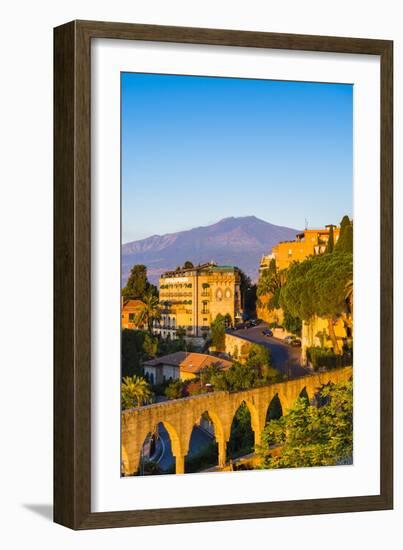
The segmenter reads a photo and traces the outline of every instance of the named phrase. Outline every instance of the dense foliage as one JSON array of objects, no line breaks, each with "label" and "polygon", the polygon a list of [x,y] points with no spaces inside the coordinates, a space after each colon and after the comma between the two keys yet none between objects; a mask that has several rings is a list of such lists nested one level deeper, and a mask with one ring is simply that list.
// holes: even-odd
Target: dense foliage
[{"label": "dense foliage", "polygon": [[328,369],[345,366],[352,366],[352,352],[347,352],[342,355],[333,353],[335,352],[331,349],[322,347],[308,347],[306,350],[307,358],[315,370],[321,367],[325,367]]},{"label": "dense foliage", "polygon": [[142,362],[145,353],[143,347],[145,341],[146,333],[138,330],[122,329],[121,344],[121,363],[122,377],[128,376],[139,375],[143,375]]},{"label": "dense foliage", "polygon": [[218,314],[211,324],[211,341],[213,345],[217,351],[225,351],[225,341],[226,321],[224,315]]},{"label": "dense foliage", "polygon": [[269,310],[278,309],[280,305],[279,301],[280,297],[280,293],[284,277],[283,273],[277,270],[275,259],[272,259],[269,264],[268,268],[263,271],[259,280],[257,288],[257,294],[258,298],[268,295],[269,299],[267,306]]},{"label": "dense foliage", "polygon": [[231,427],[231,432],[229,441],[227,445],[227,459],[233,459],[246,454],[253,452],[254,444],[254,435],[251,426],[251,417],[250,412],[246,404],[242,402],[235,415]]},{"label": "dense foliage", "polygon": [[137,264],[132,267],[126,286],[122,290],[122,295],[123,299],[136,299],[143,300],[147,294],[151,294],[157,296],[158,294],[156,286],[150,283],[147,278],[147,269],[145,265],[141,264]]},{"label": "dense foliage", "polygon": [[122,410],[140,406],[149,403],[152,398],[152,393],[150,387],[145,379],[134,375],[131,377],[124,377],[121,387],[121,396]]},{"label": "dense foliage", "polygon": [[[260,468],[281,468],[304,467],[331,465],[351,462],[353,450],[353,391],[352,382],[342,384],[326,385],[320,390],[319,397],[316,401],[321,406],[310,404],[306,398],[300,397],[293,408],[284,416],[277,420],[271,420],[266,426],[262,435],[262,442],[257,451],[260,461]],[[273,446],[281,445],[281,452],[276,456],[272,456],[271,450]]]},{"label": "dense foliage", "polygon": [[185,461],[185,472],[190,473],[202,471],[218,464],[218,446],[217,441],[213,440],[206,445],[195,454],[187,455]]},{"label": "dense foliage", "polygon": [[332,224],[329,229],[329,233],[328,240],[326,248],[326,252],[328,253],[332,253],[334,250],[334,227]]},{"label": "dense foliage", "polygon": [[351,221],[348,216],[344,216],[341,222],[340,227],[340,233],[339,238],[336,245],[335,250],[340,252],[353,253],[353,226]]},{"label": "dense foliage", "polygon": [[200,377],[203,385],[209,384],[217,391],[239,391],[261,386],[267,384],[281,381],[283,377],[280,373],[271,366],[271,360],[269,352],[265,347],[256,344],[251,346],[248,358],[245,363],[236,362],[227,370],[222,370],[217,363],[203,370]]},{"label": "dense foliage", "polygon": [[142,326],[146,326],[149,333],[151,334],[152,332],[153,321],[160,318],[160,314],[159,301],[157,296],[155,296],[151,290],[149,289],[143,297],[143,304],[141,309],[137,317],[136,321],[138,325]]},{"label": "dense foliage", "polygon": [[171,381],[165,389],[165,396],[169,398],[170,399],[178,399],[184,396],[184,390],[185,386],[184,382],[179,379],[177,380]]},{"label": "dense foliage", "polygon": [[280,302],[283,308],[293,316],[309,321],[314,315],[328,319],[329,335],[332,341],[333,349],[336,353],[340,352],[334,330],[334,324],[339,316],[346,311],[346,286],[351,276],[353,262],[352,253],[334,251],[336,252],[310,257],[302,262],[292,264],[287,271],[287,281],[281,291]]},{"label": "dense foliage", "polygon": [[302,328],[302,322],[300,318],[296,316],[295,317],[290,314],[286,309],[284,312],[283,324],[285,329],[289,332],[295,335],[300,336],[301,336]]},{"label": "dense foliage", "polygon": [[244,311],[245,320],[255,316],[256,310],[257,288],[255,284],[252,284],[250,277],[245,274],[240,268],[237,267],[240,278],[240,289],[242,302],[242,306]]}]

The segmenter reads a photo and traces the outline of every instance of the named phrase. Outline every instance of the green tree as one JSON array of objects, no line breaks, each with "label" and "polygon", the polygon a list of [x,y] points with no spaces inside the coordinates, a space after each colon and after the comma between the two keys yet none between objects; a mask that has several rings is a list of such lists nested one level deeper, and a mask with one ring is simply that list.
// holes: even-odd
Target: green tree
[{"label": "green tree", "polygon": [[348,216],[344,216],[340,224],[340,231],[339,238],[335,247],[335,250],[339,252],[353,253],[353,226],[351,221]]},{"label": "green tree", "polygon": [[135,264],[132,268],[128,279],[126,285],[122,290],[122,296],[124,300],[132,299],[136,299],[143,300],[146,295],[150,293],[157,296],[157,288],[148,281],[147,276],[147,269],[145,265],[141,264]]},{"label": "green tree", "polygon": [[247,454],[253,451],[254,441],[254,436],[251,425],[251,417],[250,412],[244,401],[238,409],[234,417],[231,427],[230,438],[227,447],[227,459],[234,458]]},{"label": "green tree", "polygon": [[146,324],[150,334],[152,331],[153,320],[160,318],[160,314],[159,303],[158,298],[149,290],[146,295],[142,298],[144,303],[140,312],[137,317],[136,321],[139,325]]},{"label": "green tree", "polygon": [[285,329],[289,332],[296,335],[301,336],[302,328],[302,322],[300,318],[292,316],[287,310],[284,310],[283,324]]},{"label": "green tree", "polygon": [[213,346],[215,347],[217,351],[225,351],[225,332],[226,328],[225,323],[225,317],[219,313],[211,324],[211,338]]},{"label": "green tree", "polygon": [[230,314],[228,313],[224,316],[225,324],[226,328],[231,327],[233,324],[232,318]]},{"label": "green tree", "polygon": [[135,375],[131,377],[128,376],[124,377],[121,387],[121,396],[122,408],[123,410],[140,406],[149,403],[152,397],[152,393],[150,387],[145,379]]},{"label": "green tree", "polygon": [[143,370],[141,366],[141,362],[143,354],[143,346],[145,335],[144,331],[124,329],[121,336],[121,361],[122,377],[136,375],[140,376],[143,374]]},{"label": "green tree", "polygon": [[182,397],[183,395],[184,384],[180,379],[172,381],[166,388],[165,391],[165,395],[170,399],[178,399]]},{"label": "green tree", "polygon": [[227,389],[230,391],[238,391],[250,389],[256,385],[257,373],[248,365],[236,362],[227,370],[224,374],[226,381]]},{"label": "green tree", "polygon": [[269,376],[271,364],[272,364],[270,351],[266,346],[253,343],[250,348],[246,360],[246,364],[250,367],[255,369],[259,373],[261,377],[266,378]]},{"label": "green tree", "polygon": [[256,285],[253,285],[249,276],[246,275],[240,268],[236,268],[240,278],[240,290],[241,294],[242,304],[244,311],[248,317],[255,315],[256,311],[257,289]]},{"label": "green tree", "polygon": [[156,356],[158,348],[158,339],[147,333],[145,336],[143,344],[143,350],[148,358],[151,358]]},{"label": "green tree", "polygon": [[352,254],[341,252],[311,257],[299,263],[292,264],[287,271],[287,281],[281,291],[280,302],[283,308],[293,316],[309,322],[314,315],[327,319],[329,335],[332,341],[334,353],[340,353],[339,347],[335,333],[334,325],[340,315],[346,311],[346,284],[352,272]]},{"label": "green tree", "polygon": [[284,276],[283,272],[277,270],[275,259],[271,259],[268,268],[263,271],[259,279],[257,287],[257,294],[258,298],[265,296],[269,296],[269,300],[267,306],[269,310],[277,309],[280,307],[279,298]]},{"label": "green tree", "polygon": [[[302,397],[297,400],[294,407],[284,416],[277,420],[270,421],[266,426],[262,434],[261,444],[257,449],[257,454],[260,459],[260,468],[284,468],[332,465],[351,461],[353,448],[353,406],[352,381],[347,383],[323,386],[320,392],[318,401],[321,405],[311,405],[307,399]],[[282,445],[281,452],[277,457],[271,454],[272,446]]]},{"label": "green tree", "polygon": [[296,262],[290,265],[287,271],[287,279],[286,283],[282,288],[280,296],[280,303],[281,307],[294,317],[298,317],[303,320],[309,320],[316,314],[313,293],[313,282],[311,278],[311,271],[314,258],[310,257],[302,262]]},{"label": "green tree", "polygon": [[316,302],[316,312],[319,317],[327,318],[328,324],[329,335],[332,341],[334,353],[339,353],[340,351],[334,328],[335,323],[342,313],[346,313],[346,306],[345,291],[346,285],[352,271],[353,260],[351,253],[333,253],[335,254],[320,256],[314,264],[311,275],[314,282],[314,298]]},{"label": "green tree", "polygon": [[334,250],[334,226],[332,225],[330,225],[329,231],[329,235],[327,244],[325,252],[328,253],[332,253]]}]

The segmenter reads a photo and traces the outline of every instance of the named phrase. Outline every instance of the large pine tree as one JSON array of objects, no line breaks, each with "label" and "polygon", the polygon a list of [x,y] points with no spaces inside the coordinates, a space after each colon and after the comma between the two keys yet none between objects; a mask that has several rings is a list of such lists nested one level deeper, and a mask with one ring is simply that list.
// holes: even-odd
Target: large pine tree
[{"label": "large pine tree", "polygon": [[157,295],[157,291],[156,287],[149,282],[147,278],[147,269],[145,265],[141,264],[135,264],[132,268],[128,279],[126,285],[122,290],[122,296],[125,300],[130,299],[135,299],[144,300],[145,297],[150,294]]}]

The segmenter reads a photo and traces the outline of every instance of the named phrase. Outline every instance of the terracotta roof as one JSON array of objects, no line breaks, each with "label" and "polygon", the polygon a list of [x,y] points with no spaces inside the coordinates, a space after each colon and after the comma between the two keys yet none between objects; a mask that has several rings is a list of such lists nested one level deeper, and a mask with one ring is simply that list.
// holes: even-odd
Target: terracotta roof
[{"label": "terracotta roof", "polygon": [[144,306],[144,302],[140,300],[135,299],[132,299],[124,301],[122,308],[123,310],[126,309],[138,309],[143,307]]},{"label": "terracotta roof", "polygon": [[186,356],[186,351],[179,351],[177,352],[153,359],[149,360],[144,363],[144,366],[156,366],[160,364],[175,366],[179,366],[181,362]]},{"label": "terracotta roof", "polygon": [[232,362],[227,360],[210,355],[198,353],[187,353],[183,351],[173,353],[144,362],[144,366],[150,366],[167,365],[180,367],[180,370],[184,372],[197,373],[203,369],[212,365],[216,364],[221,368],[226,370],[232,366]]},{"label": "terracotta roof", "polygon": [[193,353],[189,353],[180,365],[180,370],[186,372],[193,373],[197,373],[206,368],[214,364],[218,365],[221,369],[227,369],[232,366],[232,362],[228,360],[205,354]]}]

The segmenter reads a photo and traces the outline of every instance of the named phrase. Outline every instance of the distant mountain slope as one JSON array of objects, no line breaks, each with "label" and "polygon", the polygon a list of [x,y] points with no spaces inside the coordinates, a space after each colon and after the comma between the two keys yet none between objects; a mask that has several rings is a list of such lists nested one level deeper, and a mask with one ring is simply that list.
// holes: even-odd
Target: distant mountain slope
[{"label": "distant mountain slope", "polygon": [[196,264],[211,261],[224,265],[236,265],[246,272],[253,280],[257,279],[260,259],[263,254],[268,254],[273,246],[280,241],[293,240],[298,230],[271,224],[252,216],[226,218],[212,225],[160,236],[156,235],[140,240],[131,242],[122,245],[122,283],[125,284],[131,268],[135,264],[141,263],[147,265],[149,278],[155,285],[158,281],[159,275],[165,271],[174,269],[188,260]]}]

